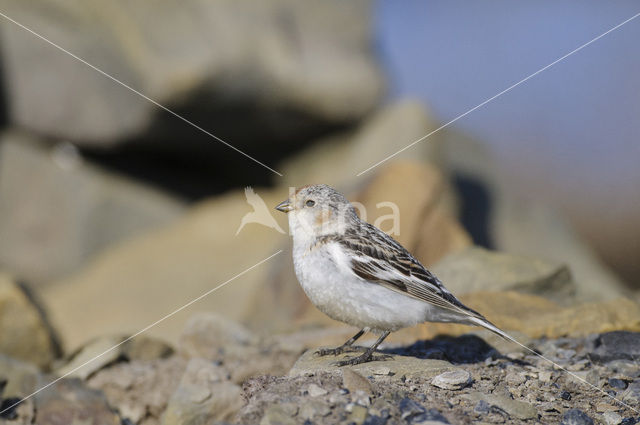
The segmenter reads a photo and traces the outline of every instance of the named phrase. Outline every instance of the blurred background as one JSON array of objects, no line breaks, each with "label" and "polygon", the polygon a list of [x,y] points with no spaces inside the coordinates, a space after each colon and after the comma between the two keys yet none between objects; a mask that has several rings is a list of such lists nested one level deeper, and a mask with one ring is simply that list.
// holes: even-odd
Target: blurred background
[{"label": "blurred background", "polygon": [[[242,189],[250,184],[270,208],[288,196],[288,187],[320,182],[331,184],[367,206],[370,220],[390,212],[375,205],[388,200],[400,205],[400,241],[441,275],[455,293],[510,290],[548,300],[558,309],[624,300],[577,312],[594,311],[592,323],[615,328],[638,325],[635,302],[640,284],[640,53],[640,19],[632,21],[379,166],[357,176],[362,171],[639,12],[636,2],[509,2],[416,1],[402,2],[337,1],[300,3],[287,0],[254,3],[225,0],[168,2],[72,0],[40,2],[2,1],[0,27],[0,268],[4,285],[0,297],[6,331],[0,332],[2,351],[49,369],[54,359],[104,335],[131,334],[283,248],[282,253],[151,330],[150,334],[175,344],[188,318],[198,311],[212,311],[261,331],[276,332],[333,324],[310,307],[293,277],[289,238],[267,227],[249,223],[236,236],[242,217],[253,210]],[[566,328],[552,314],[547,320],[536,309],[536,324],[509,322],[508,327],[536,336],[591,333],[601,328]],[[508,299],[475,297],[475,307],[498,323]],[[409,342],[447,328],[411,330],[396,339]],[[184,121],[199,126],[265,165],[259,164]],[[50,44],[54,43],[109,75],[111,79]],[[11,22],[8,17],[43,36],[49,43]],[[286,231],[286,216],[273,215]],[[186,118],[181,120],[149,99]],[[519,301],[526,312],[527,297]]]}]

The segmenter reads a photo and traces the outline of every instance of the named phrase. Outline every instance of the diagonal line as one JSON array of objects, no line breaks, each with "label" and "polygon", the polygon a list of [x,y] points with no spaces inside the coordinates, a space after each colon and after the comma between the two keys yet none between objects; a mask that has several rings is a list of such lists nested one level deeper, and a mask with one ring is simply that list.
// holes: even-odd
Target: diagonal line
[{"label": "diagonal line", "polygon": [[400,153],[411,147],[452,124],[462,118],[494,100],[499,97],[532,78],[574,54],[610,33],[618,29],[624,25],[640,16],[640,12],[613,27],[582,45],[566,54],[514,84],[495,95],[491,97],[429,133],[406,146],[366,169],[358,173],[356,176],[360,176],[365,173],[394,157]]},{"label": "diagonal line", "polygon": [[221,288],[243,275],[274,257],[282,252],[282,250],[278,250],[278,251],[248,268],[224,282],[206,292],[163,317],[147,326],[119,343],[90,359],[44,386],[18,401],[5,408],[4,410],[0,411],[0,415],[15,407],[26,400],[30,398],[61,380],[88,364],[110,352],[167,319]]},{"label": "diagonal line", "polygon": [[0,15],[4,18],[39,38],[49,44],[77,60],[115,82],[167,112],[207,135],[220,142],[244,156],[272,172],[282,177],[281,173],[273,169],[210,132],[170,109],[166,107],[111,75],[86,61],[36,32],[11,18],[0,11]]}]

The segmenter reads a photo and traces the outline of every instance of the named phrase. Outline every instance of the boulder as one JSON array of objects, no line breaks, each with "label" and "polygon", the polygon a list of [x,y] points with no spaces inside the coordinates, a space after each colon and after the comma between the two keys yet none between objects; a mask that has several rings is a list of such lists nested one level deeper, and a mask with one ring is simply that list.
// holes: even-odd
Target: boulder
[{"label": "boulder", "polygon": [[[4,13],[158,103],[172,108],[241,149],[254,145],[266,152],[263,141],[286,143],[332,125],[341,125],[359,119],[376,105],[383,91],[382,75],[373,56],[370,2],[318,1],[304,5],[291,0],[275,0],[259,3],[222,0],[211,2],[189,0],[178,4],[164,1],[153,5],[143,1],[119,1],[107,4],[98,0],[76,3],[55,0],[46,6],[12,1],[6,2]],[[145,136],[153,136],[154,143],[171,140],[172,149],[198,149],[197,145],[176,135],[199,136],[222,151],[228,148],[204,135],[108,78],[20,28],[12,24],[2,26],[1,40],[10,118],[12,122],[40,133],[71,140],[86,146],[106,148]]]},{"label": "boulder", "polygon": [[[248,315],[256,288],[264,282],[269,272],[269,263],[279,256],[285,256],[285,252],[277,253],[287,237],[271,228],[254,223],[247,224],[236,236],[243,216],[251,211],[243,192],[236,191],[196,205],[170,225],[117,244],[95,257],[80,271],[43,288],[42,296],[50,316],[69,350],[74,350],[88,340],[104,335],[131,335],[200,297],[196,302],[148,330],[147,335],[156,337],[175,345],[187,320],[196,311],[212,311],[232,319],[242,319]],[[283,197],[284,191],[259,191],[267,206],[276,205]],[[284,215],[274,215],[285,229]]]},{"label": "boulder", "polygon": [[31,363],[43,368],[47,367],[58,354],[59,349],[50,326],[39,309],[33,302],[28,294],[6,274],[0,274],[0,353]]},{"label": "boulder", "polygon": [[48,283],[75,270],[92,257],[110,245],[160,227],[176,219],[184,210],[183,202],[143,184],[106,171],[85,161],[73,146],[64,143],[52,145],[20,132],[6,132],[0,136],[0,262],[5,268],[37,285]]},{"label": "boulder", "polygon": [[505,291],[512,290],[544,296],[565,305],[575,290],[575,286],[569,270],[566,266],[542,260],[524,257],[501,252],[495,252],[477,247],[472,247],[460,252],[450,254],[432,268],[433,272],[445,285],[452,292],[457,295],[468,293],[484,291]]},{"label": "boulder", "polygon": [[231,420],[244,404],[240,387],[224,379],[225,371],[214,363],[203,359],[191,359],[188,363],[185,371],[176,390],[172,395],[168,402],[167,408],[162,417],[161,425],[203,425],[214,422]]}]

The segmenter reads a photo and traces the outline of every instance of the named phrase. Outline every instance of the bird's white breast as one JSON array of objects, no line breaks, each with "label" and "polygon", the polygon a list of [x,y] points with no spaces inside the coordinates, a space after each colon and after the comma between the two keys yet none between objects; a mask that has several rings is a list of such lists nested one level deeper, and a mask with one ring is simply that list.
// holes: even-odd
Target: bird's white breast
[{"label": "bird's white breast", "polygon": [[350,259],[335,241],[316,246],[311,243],[310,238],[298,237],[294,231],[294,250],[293,254],[295,271],[299,281],[305,292],[315,306],[333,319],[363,328],[367,327],[379,331],[392,331],[424,322],[429,315],[430,305],[377,284],[365,281],[352,272],[350,266]]}]

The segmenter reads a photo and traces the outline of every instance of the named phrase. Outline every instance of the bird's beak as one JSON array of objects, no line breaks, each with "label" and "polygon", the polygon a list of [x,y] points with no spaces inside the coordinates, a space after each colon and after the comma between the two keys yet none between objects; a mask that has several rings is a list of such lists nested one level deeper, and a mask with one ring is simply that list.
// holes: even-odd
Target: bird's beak
[{"label": "bird's beak", "polygon": [[287,213],[294,209],[293,208],[289,200],[290,199],[287,199],[276,206],[275,209],[282,212]]}]

